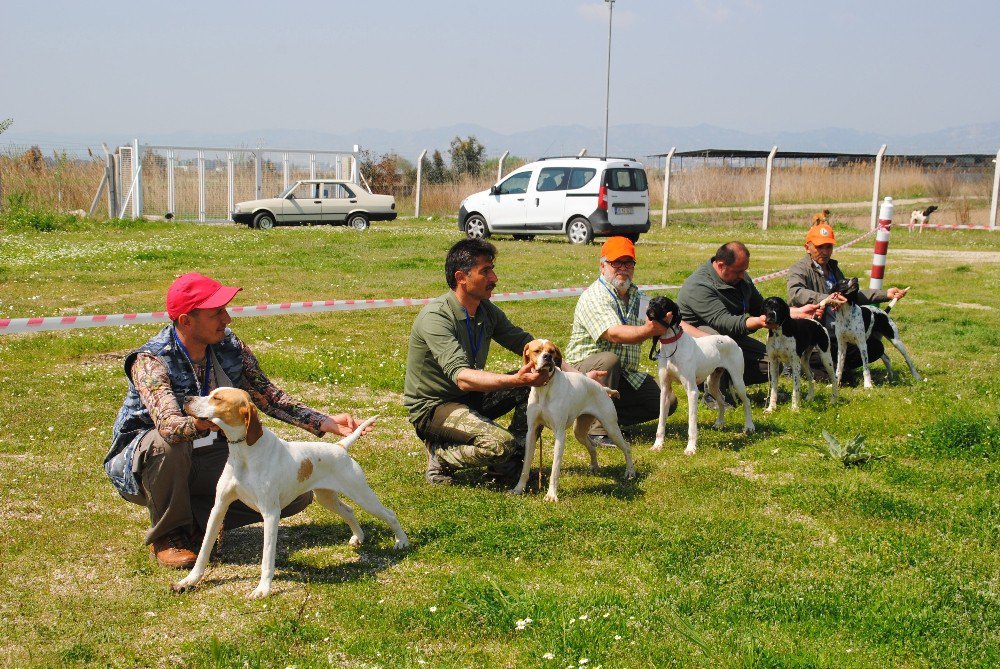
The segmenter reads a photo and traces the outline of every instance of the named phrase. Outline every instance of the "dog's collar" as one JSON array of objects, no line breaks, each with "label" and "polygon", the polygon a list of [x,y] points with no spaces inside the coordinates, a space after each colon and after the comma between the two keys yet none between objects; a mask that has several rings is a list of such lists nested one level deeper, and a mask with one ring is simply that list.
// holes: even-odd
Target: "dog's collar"
[{"label": "dog's collar", "polygon": [[247,439],[243,437],[243,439],[231,441],[227,441],[228,445],[248,445]]},{"label": "dog's collar", "polygon": [[673,343],[679,340],[683,334],[683,330],[679,329],[673,337],[667,338],[662,338],[659,340],[660,344],[668,344]]}]

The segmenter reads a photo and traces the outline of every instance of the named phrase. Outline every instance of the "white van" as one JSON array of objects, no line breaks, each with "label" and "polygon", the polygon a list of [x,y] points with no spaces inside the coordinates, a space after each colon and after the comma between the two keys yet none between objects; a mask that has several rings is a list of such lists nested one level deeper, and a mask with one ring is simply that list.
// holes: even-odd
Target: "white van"
[{"label": "white van", "polygon": [[489,189],[469,196],[461,202],[458,218],[458,228],[473,238],[485,238],[495,234],[513,234],[515,238],[530,239],[539,234],[565,234],[571,244],[585,244],[591,242],[595,236],[626,236],[634,241],[650,229],[648,184],[643,164],[627,158],[554,157],[541,159],[517,169]]}]

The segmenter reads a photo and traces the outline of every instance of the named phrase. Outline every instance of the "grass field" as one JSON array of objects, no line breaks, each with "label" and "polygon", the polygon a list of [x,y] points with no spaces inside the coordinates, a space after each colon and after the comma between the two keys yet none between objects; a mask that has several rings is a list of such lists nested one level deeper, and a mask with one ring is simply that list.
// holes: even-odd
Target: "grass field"
[{"label": "grass field", "polygon": [[[349,548],[347,525],[316,504],[281,525],[275,594],[264,602],[245,599],[259,577],[261,530],[257,526],[226,533],[225,559],[192,594],[173,595],[167,586],[179,576],[152,563],[142,542],[146,511],[118,498],[100,467],[125,387],[121,357],[159,328],[134,326],[0,337],[0,476],[5,494],[0,510],[0,666],[257,667],[989,667],[1000,665],[1000,388],[996,297],[1000,292],[1000,238],[985,232],[929,232],[918,235],[895,230],[890,245],[886,285],[912,286],[912,293],[892,312],[927,383],[915,383],[893,350],[900,378],[888,385],[881,362],[874,366],[876,389],[844,388],[837,408],[828,408],[828,387],[795,415],[786,400],[772,417],[763,416],[764,387],[751,390],[757,433],[744,437],[733,413],[719,432],[704,408],[698,455],[684,457],[684,406],[670,419],[664,452],[650,453],[655,423],[629,430],[639,476],[626,484],[620,452],[601,450],[601,472],[590,474],[583,446],[569,443],[557,505],[545,504],[534,487],[523,499],[482,484],[472,472],[454,487],[429,487],[423,480],[424,453],[406,419],[400,398],[408,333],[416,308],[235,320],[233,328],[256,352],[273,380],[319,409],[382,415],[374,433],[351,449],[377,493],[399,516],[413,547],[397,554],[388,527],[359,512],[369,540],[358,552]],[[444,291],[443,256],[459,235],[453,221],[377,224],[366,233],[327,227],[279,228],[264,234],[234,226],[58,220],[46,232],[0,218],[0,318],[157,311],[174,276],[195,269],[244,288],[236,304],[325,299],[436,296]],[[788,215],[763,234],[749,221],[725,225],[678,223],[642,236],[637,281],[678,284],[722,242],[740,237],[752,250],[751,274],[762,275],[788,266],[801,256],[804,215]],[[573,247],[555,238],[528,242],[498,239],[500,291],[587,285],[596,275],[598,246]],[[575,302],[572,298],[505,303],[513,321],[564,346]],[[818,453],[823,429],[844,440],[860,433],[879,460],[851,469]],[[864,277],[871,263],[871,239],[837,255],[843,266]],[[511,368],[515,356],[493,348],[491,370]],[[268,418],[266,424],[286,438],[305,434]],[[765,295],[785,293],[778,279],[760,286]],[[838,228],[843,242],[861,232]]]}]

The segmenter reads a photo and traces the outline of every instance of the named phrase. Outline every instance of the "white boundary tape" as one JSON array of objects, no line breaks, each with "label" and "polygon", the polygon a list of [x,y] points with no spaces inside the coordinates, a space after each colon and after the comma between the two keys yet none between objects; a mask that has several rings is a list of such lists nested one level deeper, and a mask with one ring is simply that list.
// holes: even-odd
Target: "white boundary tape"
[{"label": "white boundary tape", "polygon": [[987,225],[969,225],[951,224],[916,223],[907,227],[919,229],[921,228],[930,229],[966,230],[982,230],[993,231],[1000,230],[1000,227],[991,227]]},{"label": "white boundary tape", "polygon": [[[0,319],[0,335],[127,325],[164,324],[171,322],[165,311],[111,315],[67,316]],[[247,306],[230,306],[229,311],[232,316],[270,316],[282,314],[297,314],[339,311],[349,311],[426,305],[434,298],[389,298],[384,299],[350,300],[332,300],[262,304]],[[518,301],[578,296],[588,287],[580,287],[546,289],[494,294],[492,302]],[[642,290],[678,290],[680,285],[651,284],[638,286]],[[755,284],[788,274],[789,268],[781,271],[752,279]],[[873,233],[869,232],[839,247],[845,249]]]}]

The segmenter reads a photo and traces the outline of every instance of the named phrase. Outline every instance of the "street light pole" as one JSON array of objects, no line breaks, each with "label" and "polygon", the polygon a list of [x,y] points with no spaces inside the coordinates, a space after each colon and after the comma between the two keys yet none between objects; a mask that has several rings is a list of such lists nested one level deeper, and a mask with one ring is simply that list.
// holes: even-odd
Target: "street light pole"
[{"label": "street light pole", "polygon": [[615,0],[605,0],[609,5],[608,61],[607,66],[606,106],[605,130],[604,137],[604,158],[608,158],[608,139],[609,117],[610,93],[610,78],[611,56],[611,44],[612,30],[613,8]]}]

